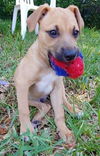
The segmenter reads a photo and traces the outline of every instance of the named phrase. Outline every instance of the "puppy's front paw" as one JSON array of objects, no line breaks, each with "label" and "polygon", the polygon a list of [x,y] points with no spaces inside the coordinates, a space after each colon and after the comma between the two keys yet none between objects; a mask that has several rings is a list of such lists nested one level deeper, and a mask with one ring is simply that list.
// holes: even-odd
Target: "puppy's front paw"
[{"label": "puppy's front paw", "polygon": [[[22,140],[24,140],[26,142],[30,141],[30,137],[29,136],[26,136],[26,134],[23,134],[23,133],[25,133],[25,132],[30,131],[32,133],[34,132],[34,127],[32,126],[31,122],[26,125],[26,124],[21,124],[21,127],[20,127],[20,135],[22,135]],[[22,134],[23,134],[23,135]]]},{"label": "puppy's front paw", "polygon": [[65,133],[64,131],[64,133],[60,131],[60,133],[59,133],[61,138],[65,141],[67,149],[68,148],[74,148],[75,146],[75,142],[76,144],[75,138],[73,134],[70,130],[67,129]]},{"label": "puppy's front paw", "polygon": [[20,134],[27,132],[28,129],[32,134],[34,132],[34,128],[31,123],[32,122],[25,124],[21,124],[20,130]]}]

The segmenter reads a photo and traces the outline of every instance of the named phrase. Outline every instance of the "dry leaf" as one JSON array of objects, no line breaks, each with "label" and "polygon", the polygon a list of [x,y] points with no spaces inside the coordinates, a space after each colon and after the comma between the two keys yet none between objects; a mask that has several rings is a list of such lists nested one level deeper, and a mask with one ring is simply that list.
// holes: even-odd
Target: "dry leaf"
[{"label": "dry leaf", "polygon": [[7,129],[3,127],[0,125],[0,135],[3,135],[7,133]]}]

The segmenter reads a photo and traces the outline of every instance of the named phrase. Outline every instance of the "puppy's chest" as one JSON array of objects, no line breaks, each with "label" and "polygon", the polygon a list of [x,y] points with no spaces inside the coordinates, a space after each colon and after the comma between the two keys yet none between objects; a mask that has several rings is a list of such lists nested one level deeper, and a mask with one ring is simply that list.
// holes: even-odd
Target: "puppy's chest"
[{"label": "puppy's chest", "polygon": [[57,79],[57,76],[53,73],[49,73],[46,75],[41,76],[41,77],[40,81],[36,83],[37,90],[40,92],[42,92],[47,95],[50,94],[51,90],[52,91],[54,84],[54,83]]}]

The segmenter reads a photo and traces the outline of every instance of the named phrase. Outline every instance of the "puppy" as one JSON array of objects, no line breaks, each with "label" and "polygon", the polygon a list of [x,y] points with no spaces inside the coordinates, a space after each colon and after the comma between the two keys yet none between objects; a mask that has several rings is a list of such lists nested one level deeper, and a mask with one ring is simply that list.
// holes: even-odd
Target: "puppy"
[{"label": "puppy", "polygon": [[77,46],[77,39],[81,30],[84,26],[84,23],[79,11],[79,10],[76,6],[72,5],[66,8],[50,8],[47,4],[43,4],[45,5],[40,6],[37,10],[28,17],[27,22],[29,31],[32,32],[35,28],[38,22],[40,26],[40,29],[37,40],[35,41],[29,49],[27,54],[25,56],[21,61],[16,70],[14,77],[17,95],[18,104],[19,118],[21,126],[20,127],[20,132],[23,133],[28,129],[32,132],[34,132],[34,128],[30,120],[29,109],[29,105],[37,107],[40,111],[34,116],[33,121],[42,120],[46,113],[50,110],[51,106],[42,100],[47,96],[50,95],[50,100],[54,111],[55,121],[58,130],[61,138],[65,139],[67,147],[75,147],[75,139],[73,134],[67,127],[65,123],[63,104],[68,108],[70,112],[78,114],[82,112],[77,108],[73,109],[72,105],[68,103],[65,94],[65,90],[63,82],[63,76],[57,76],[52,68],[51,69],[49,54],[62,61],[66,61],[74,59],[79,48]]}]

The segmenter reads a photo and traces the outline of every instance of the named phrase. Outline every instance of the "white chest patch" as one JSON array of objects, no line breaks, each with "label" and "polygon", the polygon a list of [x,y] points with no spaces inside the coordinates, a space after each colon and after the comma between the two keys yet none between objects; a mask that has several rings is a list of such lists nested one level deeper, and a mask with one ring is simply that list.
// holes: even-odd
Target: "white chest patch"
[{"label": "white chest patch", "polygon": [[42,92],[46,94],[47,95],[52,91],[53,87],[53,83],[57,78],[57,77],[54,73],[50,73],[48,74],[43,76],[40,81],[36,84],[36,86],[39,92]]}]

